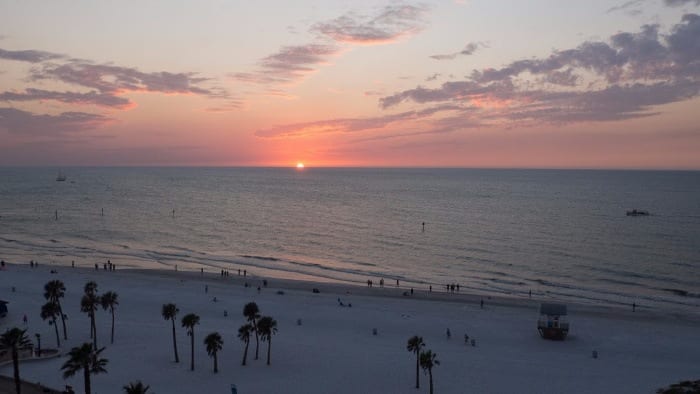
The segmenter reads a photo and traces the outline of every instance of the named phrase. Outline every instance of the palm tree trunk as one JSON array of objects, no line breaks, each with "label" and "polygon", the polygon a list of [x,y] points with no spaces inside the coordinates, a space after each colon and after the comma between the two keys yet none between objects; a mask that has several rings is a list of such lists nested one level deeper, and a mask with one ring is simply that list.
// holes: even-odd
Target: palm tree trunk
[{"label": "palm tree trunk", "polygon": [[91,394],[90,374],[89,370],[88,366],[84,367],[84,384],[85,394]]},{"label": "palm tree trunk", "polygon": [[115,343],[114,342],[114,310],[112,306],[111,311],[112,318],[111,335],[111,344]]},{"label": "palm tree trunk", "polygon": [[172,320],[172,333],[174,349],[175,357],[175,362],[178,363],[179,363],[179,359],[178,355],[176,338],[175,321],[174,317]]},{"label": "palm tree trunk", "polygon": [[249,344],[249,339],[246,343],[244,351],[244,357],[243,355],[242,365],[245,366],[246,364],[248,348]]},{"label": "palm tree trunk", "polygon": [[214,361],[214,373],[218,373],[218,364],[217,353],[215,352],[213,353]]},{"label": "palm tree trunk", "polygon": [[60,340],[59,331],[57,325],[57,321],[55,317],[55,315],[53,319],[53,323],[55,330],[55,332],[57,340],[57,347],[60,348]]},{"label": "palm tree trunk", "polygon": [[257,328],[257,325],[254,320],[254,330],[255,330],[256,346],[255,359],[256,361],[259,357],[259,336]]},{"label": "palm tree trunk", "polygon": [[419,352],[416,352],[416,387],[417,389],[420,387],[419,384]]},{"label": "palm tree trunk", "polygon": [[191,335],[191,370],[194,371],[194,331],[192,328]]},{"label": "palm tree trunk", "polygon": [[60,301],[57,300],[57,302],[59,310],[61,316],[62,324],[63,328],[64,340],[67,340],[67,336],[66,325],[64,316],[63,311],[61,306]]},{"label": "palm tree trunk", "polygon": [[19,358],[17,346],[16,348],[16,345],[12,350],[12,355],[14,374],[14,380],[17,394],[21,394],[21,383],[19,371],[19,363],[18,356]]},{"label": "palm tree trunk", "polygon": [[430,390],[430,394],[433,394],[433,382],[432,369],[429,369],[429,376]]},{"label": "palm tree trunk", "polygon": [[97,335],[96,330],[95,315],[94,310],[91,314],[91,322],[93,333],[92,337],[93,339],[94,349],[97,349]]},{"label": "palm tree trunk", "polygon": [[270,337],[268,339],[268,343],[267,360],[267,364],[269,367],[270,363],[271,345],[271,334]]}]

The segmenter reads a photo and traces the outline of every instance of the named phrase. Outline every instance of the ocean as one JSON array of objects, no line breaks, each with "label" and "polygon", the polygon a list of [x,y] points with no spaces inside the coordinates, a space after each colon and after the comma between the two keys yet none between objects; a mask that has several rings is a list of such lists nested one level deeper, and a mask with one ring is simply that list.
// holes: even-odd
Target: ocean
[{"label": "ocean", "polygon": [[[63,168],[67,181],[57,182],[58,168],[0,168],[0,259],[26,264],[31,259],[43,264],[92,266],[109,260],[120,268],[185,269],[218,272],[223,269],[236,276],[240,269],[256,276],[365,284],[368,279],[424,290],[445,291],[445,284],[460,284],[460,292],[526,298],[530,292],[538,299],[622,307],[635,303],[641,308],[700,314],[700,172],[648,171],[435,169],[204,168]],[[649,210],[650,216],[626,216],[627,209]]]}]

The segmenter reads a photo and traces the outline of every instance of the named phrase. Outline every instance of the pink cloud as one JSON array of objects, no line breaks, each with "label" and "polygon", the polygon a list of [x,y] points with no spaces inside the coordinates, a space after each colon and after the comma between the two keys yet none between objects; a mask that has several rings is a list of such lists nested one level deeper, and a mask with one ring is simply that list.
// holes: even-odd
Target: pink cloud
[{"label": "pink cloud", "polygon": [[349,13],[327,22],[316,23],[311,29],[338,42],[360,45],[373,45],[389,43],[410,35],[416,34],[424,28],[427,9],[421,6],[407,5],[389,5],[380,10],[376,15],[364,16],[353,13]]},{"label": "pink cloud", "polygon": [[283,47],[277,52],[262,59],[259,63],[256,71],[248,73],[236,73],[231,76],[241,81],[264,84],[279,83],[290,83],[301,79],[315,71],[317,66],[327,63],[330,58],[340,52],[340,48],[331,45],[313,44],[290,46]]}]

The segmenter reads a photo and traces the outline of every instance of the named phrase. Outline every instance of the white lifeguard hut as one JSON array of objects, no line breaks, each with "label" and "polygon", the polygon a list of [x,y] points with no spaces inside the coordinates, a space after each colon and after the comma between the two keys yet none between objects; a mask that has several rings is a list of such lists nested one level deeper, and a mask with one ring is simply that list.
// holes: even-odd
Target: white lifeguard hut
[{"label": "white lifeguard hut", "polygon": [[567,317],[567,307],[565,304],[551,303],[544,303],[540,305],[540,313],[537,324],[538,330],[542,338],[548,339],[561,340],[565,339],[569,331],[569,323]]}]

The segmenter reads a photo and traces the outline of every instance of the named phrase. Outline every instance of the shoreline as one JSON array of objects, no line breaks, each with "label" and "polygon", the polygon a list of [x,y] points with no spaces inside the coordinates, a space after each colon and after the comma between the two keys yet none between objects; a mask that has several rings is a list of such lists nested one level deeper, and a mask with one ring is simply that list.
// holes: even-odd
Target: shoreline
[{"label": "shoreline", "polygon": [[[585,308],[625,311],[635,303],[638,311],[642,310],[664,315],[690,316],[694,319],[700,319],[700,295],[693,291],[685,288],[674,289],[671,285],[652,288],[641,287],[634,293],[617,292],[603,287],[599,288],[595,283],[580,287],[571,287],[565,284],[548,284],[548,278],[536,280],[545,283],[535,284],[518,283],[518,288],[499,287],[496,279],[484,277],[467,277],[461,285],[461,292],[447,293],[444,289],[446,284],[411,278],[404,273],[382,272],[374,272],[363,275],[358,273],[336,276],[297,271],[266,264],[257,260],[275,260],[278,258],[243,255],[239,255],[243,260],[234,262],[214,260],[210,262],[197,261],[196,256],[180,260],[174,255],[163,258],[149,259],[135,256],[111,255],[106,251],[91,255],[86,255],[47,250],[37,255],[28,250],[22,249],[6,255],[14,261],[28,261],[33,258],[43,259],[42,265],[70,268],[69,260],[75,260],[77,267],[91,269],[97,260],[101,270],[102,264],[110,259],[119,262],[119,269],[169,272],[174,270],[198,272],[202,267],[206,272],[224,270],[235,273],[239,267],[244,268],[260,277],[282,281],[286,280],[322,284],[336,284],[340,286],[364,287],[364,281],[368,279],[375,281],[375,288],[382,277],[388,285],[383,288],[394,288],[393,282],[398,278],[401,282],[400,288],[407,290],[413,287],[415,291],[427,291],[431,285],[435,294],[467,294],[478,298],[501,300],[505,304],[519,301],[556,302],[579,306]],[[656,290],[658,294],[648,293]]]},{"label": "shoreline", "polygon": [[[595,317],[621,319],[632,321],[666,320],[671,319],[678,322],[694,326],[700,324],[700,314],[684,314],[678,311],[661,311],[637,305],[636,311],[613,305],[598,305],[563,301],[552,298],[543,298],[533,294],[533,298],[496,295],[484,295],[463,290],[450,292],[441,289],[430,291],[426,289],[418,289],[402,285],[369,286],[352,283],[319,281],[281,278],[273,278],[252,274],[242,275],[232,272],[227,276],[222,276],[218,273],[186,269],[168,270],[153,268],[118,268],[114,271],[104,270],[102,266],[97,269],[81,266],[74,267],[57,264],[44,264],[36,268],[30,268],[27,264],[5,263],[9,266],[40,270],[73,270],[82,274],[132,276],[169,279],[180,281],[199,282],[203,285],[212,285],[245,287],[246,282],[253,291],[259,286],[261,292],[291,291],[302,293],[312,293],[314,289],[318,289],[320,294],[331,294],[338,297],[377,297],[410,301],[455,303],[480,308],[480,302],[484,301],[484,309],[502,308],[509,309],[531,310],[533,322],[537,319],[540,304],[548,302],[562,303],[567,305],[570,318],[577,315]],[[267,281],[266,287],[263,281]]]}]

